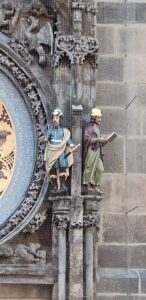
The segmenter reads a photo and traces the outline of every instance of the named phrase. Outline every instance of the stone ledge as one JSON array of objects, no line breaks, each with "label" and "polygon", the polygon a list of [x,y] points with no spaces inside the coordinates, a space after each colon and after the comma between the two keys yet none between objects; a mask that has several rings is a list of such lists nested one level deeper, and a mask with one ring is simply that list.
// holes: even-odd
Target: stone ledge
[{"label": "stone ledge", "polygon": [[40,266],[32,264],[27,265],[17,264],[19,265],[5,264],[0,264],[0,283],[5,283],[14,284],[12,283],[21,284],[47,284],[52,285],[54,282],[53,273],[51,264],[45,265],[46,266],[40,265]]}]

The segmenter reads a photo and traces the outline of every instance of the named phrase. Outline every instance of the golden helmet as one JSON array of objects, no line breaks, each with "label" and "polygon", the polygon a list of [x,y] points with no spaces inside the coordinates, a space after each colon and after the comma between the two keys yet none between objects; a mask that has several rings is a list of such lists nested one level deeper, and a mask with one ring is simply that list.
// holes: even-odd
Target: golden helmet
[{"label": "golden helmet", "polygon": [[92,108],[91,115],[91,116],[96,117],[97,116],[98,117],[102,117],[102,113],[100,109],[96,107],[97,108]]}]

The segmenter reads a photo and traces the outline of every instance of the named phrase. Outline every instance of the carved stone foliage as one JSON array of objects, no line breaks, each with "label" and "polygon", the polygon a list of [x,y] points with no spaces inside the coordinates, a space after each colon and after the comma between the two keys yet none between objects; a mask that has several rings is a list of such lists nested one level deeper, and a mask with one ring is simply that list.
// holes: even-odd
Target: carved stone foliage
[{"label": "carved stone foliage", "polygon": [[38,61],[40,65],[44,65],[46,62],[46,54],[50,50],[52,56],[53,50],[53,32],[52,27],[53,19],[45,5],[41,3],[41,1],[32,0],[28,2],[26,1],[21,1],[19,4],[14,0],[13,3],[6,3],[2,0],[0,7],[0,30],[13,39],[10,44],[13,49],[16,50],[17,54],[21,55],[25,61],[29,62],[32,61],[30,54],[26,55],[28,51],[34,54],[36,53],[38,57]]},{"label": "carved stone foliage", "polygon": [[79,221],[74,221],[70,223],[70,228],[73,229],[82,229],[83,227],[83,222]]},{"label": "carved stone foliage", "polygon": [[89,214],[85,216],[84,215],[83,220],[84,228],[96,227],[97,225],[97,220],[96,216],[90,215],[92,214]]},{"label": "carved stone foliage", "polygon": [[[30,112],[33,117],[33,123],[35,128],[36,134],[36,154],[37,152],[35,168],[32,179],[29,186],[28,190],[20,206],[17,210],[7,221],[0,229],[0,242],[1,244],[10,237],[17,233],[25,227],[37,212],[43,200],[42,193],[44,193],[43,187],[45,183],[45,168],[43,159],[44,157],[44,150],[45,146],[40,142],[40,138],[43,134],[44,127],[46,122],[46,116],[43,99],[40,94],[40,90],[37,86],[37,84],[32,76],[30,72],[23,67],[21,67],[21,63],[17,61],[16,57],[4,46],[0,46],[0,68],[11,78],[23,95],[25,101]],[[19,224],[19,230],[17,227]]]},{"label": "carved stone foliage", "polygon": [[21,42],[14,38],[14,37],[12,38],[11,38],[9,43],[11,48],[15,51],[14,52],[21,56],[24,61],[25,62],[26,62],[28,66],[33,62],[33,57],[29,52],[24,42]]},{"label": "carved stone foliage", "polygon": [[33,233],[37,231],[41,226],[43,224],[47,217],[47,210],[45,210],[41,213],[37,213],[33,219],[31,221],[23,230],[24,233]]},{"label": "carved stone foliage", "polygon": [[95,65],[97,60],[98,54],[99,45],[98,40],[94,39],[94,38],[82,36],[82,37],[78,39],[74,36],[68,35],[70,36],[64,36],[62,35],[57,37],[55,41],[55,45],[54,62],[55,66],[58,66],[59,62],[62,57],[67,56],[72,64],[83,64],[87,56],[92,58],[95,62]]},{"label": "carved stone foliage", "polygon": [[46,251],[45,251],[39,248],[41,247],[39,243],[30,243],[26,245],[25,244],[21,244],[13,245],[5,244],[0,247],[0,261],[1,263],[5,263],[18,264],[16,263],[23,264],[45,264],[46,262]]},{"label": "carved stone foliage", "polygon": [[60,215],[62,214],[58,215],[54,215],[53,219],[53,223],[55,224],[58,229],[66,229],[69,223],[69,217],[65,215]]}]

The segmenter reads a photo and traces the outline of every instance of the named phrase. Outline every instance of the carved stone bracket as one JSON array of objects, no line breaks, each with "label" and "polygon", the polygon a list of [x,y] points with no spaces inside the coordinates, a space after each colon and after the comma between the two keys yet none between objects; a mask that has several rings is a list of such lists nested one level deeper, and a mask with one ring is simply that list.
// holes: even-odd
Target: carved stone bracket
[{"label": "carved stone bracket", "polygon": [[87,56],[92,58],[93,60],[94,58],[95,66],[98,56],[99,43],[98,40],[91,37],[87,37],[83,36],[79,39],[74,36],[71,35],[67,36],[61,35],[56,38],[55,43],[54,66],[58,66],[59,64],[60,59],[66,55],[69,59],[71,64],[83,64]]},{"label": "carved stone bracket", "polygon": [[[12,214],[5,224],[0,227],[0,244],[16,234],[25,227],[37,212],[43,200],[42,193],[44,193],[43,189],[45,182],[45,168],[43,159],[44,155],[44,150],[45,146],[40,142],[40,138],[43,134],[43,130],[46,122],[46,115],[42,98],[40,90],[37,86],[37,83],[29,70],[27,70],[24,66],[12,52],[5,46],[0,45],[0,67],[10,78],[14,83],[23,96],[28,108],[29,109],[33,119],[34,128],[36,132],[36,144],[37,154],[35,167],[32,179],[29,186],[28,190],[21,204],[13,215]],[[17,228],[19,224],[19,230]]]},{"label": "carved stone bracket", "polygon": [[53,223],[55,224],[58,229],[66,229],[69,223],[69,217],[65,215],[54,215],[53,219]]}]

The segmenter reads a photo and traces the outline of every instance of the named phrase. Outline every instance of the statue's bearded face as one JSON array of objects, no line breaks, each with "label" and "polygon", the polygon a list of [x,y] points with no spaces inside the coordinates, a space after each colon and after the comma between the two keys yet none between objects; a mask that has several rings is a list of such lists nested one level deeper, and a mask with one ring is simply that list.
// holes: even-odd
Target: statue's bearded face
[{"label": "statue's bearded face", "polygon": [[55,126],[59,126],[60,122],[60,117],[56,115],[57,116],[53,116],[53,120],[52,118],[53,124]]},{"label": "statue's bearded face", "polygon": [[102,116],[96,116],[95,118],[95,122],[98,126],[99,125],[101,124]]}]

